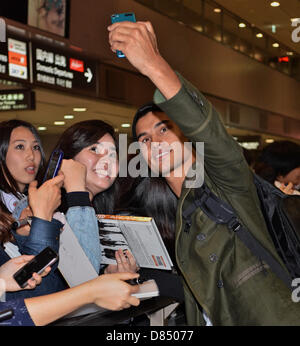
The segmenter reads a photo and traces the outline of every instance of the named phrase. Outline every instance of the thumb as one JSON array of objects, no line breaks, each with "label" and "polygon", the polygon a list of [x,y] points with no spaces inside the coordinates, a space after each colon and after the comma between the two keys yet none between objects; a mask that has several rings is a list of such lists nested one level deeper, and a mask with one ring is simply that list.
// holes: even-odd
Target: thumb
[{"label": "thumb", "polygon": [[137,273],[123,272],[118,273],[114,274],[117,275],[119,279],[124,280],[124,281],[127,280],[138,278],[140,275]]},{"label": "thumb", "polygon": [[29,185],[29,186],[28,190],[35,190],[37,188],[37,184],[38,184],[37,180],[32,181]]},{"label": "thumb", "polygon": [[64,175],[62,172],[58,172],[60,173],[55,177],[51,179],[51,181],[53,185],[57,185],[64,181],[65,176]]},{"label": "thumb", "polygon": [[36,256],[32,255],[22,255],[20,256],[15,258],[16,260],[16,262],[21,263],[26,263],[33,259]]}]

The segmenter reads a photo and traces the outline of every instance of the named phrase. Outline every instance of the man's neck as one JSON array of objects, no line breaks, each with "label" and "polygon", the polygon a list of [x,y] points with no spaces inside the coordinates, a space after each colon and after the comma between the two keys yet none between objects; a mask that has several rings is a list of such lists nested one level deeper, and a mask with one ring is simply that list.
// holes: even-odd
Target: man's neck
[{"label": "man's neck", "polygon": [[165,178],[169,186],[177,197],[179,198],[181,194],[182,186],[185,179],[185,176],[180,177],[170,176],[172,177],[167,177]]},{"label": "man's neck", "polygon": [[179,198],[181,194],[183,184],[185,180],[186,176],[186,174],[192,166],[196,159],[195,157],[195,153],[193,150],[192,159],[187,162],[185,162],[183,166],[178,167],[177,170],[172,171],[169,177],[165,177],[166,180],[168,184],[176,196]]}]

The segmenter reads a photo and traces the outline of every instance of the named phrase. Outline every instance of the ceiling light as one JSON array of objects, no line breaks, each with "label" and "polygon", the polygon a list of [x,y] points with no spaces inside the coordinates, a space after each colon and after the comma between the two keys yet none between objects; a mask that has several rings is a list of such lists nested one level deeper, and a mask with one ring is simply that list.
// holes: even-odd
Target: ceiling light
[{"label": "ceiling light", "polygon": [[244,23],[239,23],[238,27],[239,26],[241,28],[245,28],[246,26],[246,24]]},{"label": "ceiling light", "polygon": [[54,121],[54,125],[65,125],[65,121]]},{"label": "ceiling light", "polygon": [[77,107],[79,108],[73,108],[73,111],[78,112],[83,112],[87,111],[87,108],[81,107],[83,108]]},{"label": "ceiling light", "polygon": [[300,18],[291,18],[292,25],[294,25],[294,26],[298,24],[299,22],[300,24]]},{"label": "ceiling light", "polygon": [[127,128],[128,128],[132,125],[129,123],[124,123],[120,125],[122,126],[120,127]]},{"label": "ceiling light", "polygon": [[43,131],[47,130],[47,127],[43,126],[39,126],[38,129],[39,131]]},{"label": "ceiling light", "polygon": [[268,143],[273,143],[274,141],[274,139],[266,139],[265,142]]},{"label": "ceiling light", "polygon": [[285,53],[287,54],[285,55],[292,56],[293,56],[294,53],[290,51],[289,51]]},{"label": "ceiling light", "polygon": [[280,3],[276,1],[272,1],[274,2],[271,2],[270,6],[275,7],[281,6],[280,5]]},{"label": "ceiling light", "polygon": [[275,48],[278,48],[279,46],[279,44],[278,43],[274,43],[271,45]]},{"label": "ceiling light", "polygon": [[64,119],[73,119],[74,117],[74,115],[64,115]]},{"label": "ceiling light", "polygon": [[220,13],[221,11],[221,9],[219,8],[215,8],[214,11],[216,13]]},{"label": "ceiling light", "polygon": [[263,36],[263,34],[261,33],[259,33],[257,34],[256,35],[257,38],[262,38]]},{"label": "ceiling light", "polygon": [[193,27],[196,31],[201,32],[203,32],[203,27],[200,25],[194,25]]}]

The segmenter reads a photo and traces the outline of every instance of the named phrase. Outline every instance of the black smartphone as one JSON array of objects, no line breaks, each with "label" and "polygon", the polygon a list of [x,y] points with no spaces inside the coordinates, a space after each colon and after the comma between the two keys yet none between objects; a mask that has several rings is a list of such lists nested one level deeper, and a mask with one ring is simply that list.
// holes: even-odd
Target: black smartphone
[{"label": "black smartphone", "polygon": [[[122,13],[120,14],[115,14],[111,15],[111,22],[113,23],[127,21],[136,22],[135,14],[133,13]],[[116,55],[117,53],[117,57],[122,58],[126,57],[125,56],[122,51],[117,50]]]},{"label": "black smartphone", "polygon": [[52,152],[49,162],[44,178],[42,182],[43,183],[48,180],[53,178],[57,175],[60,168],[61,164],[64,154],[62,150],[56,150]]},{"label": "black smartphone", "polygon": [[46,268],[54,263],[58,260],[58,256],[56,252],[54,251],[49,247],[47,247],[37,255],[30,261],[20,269],[13,275],[14,278],[21,288],[23,288],[27,285],[27,281],[31,278],[34,272],[38,273],[36,274],[41,274]]}]

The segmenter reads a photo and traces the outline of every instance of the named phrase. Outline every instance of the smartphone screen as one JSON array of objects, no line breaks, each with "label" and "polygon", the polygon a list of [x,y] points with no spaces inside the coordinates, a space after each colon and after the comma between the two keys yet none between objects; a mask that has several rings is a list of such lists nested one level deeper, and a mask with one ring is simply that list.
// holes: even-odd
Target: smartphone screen
[{"label": "smartphone screen", "polygon": [[44,177],[43,182],[45,182],[47,180],[51,179],[57,175],[63,158],[63,152],[60,150],[55,150],[52,154],[50,158],[50,159],[45,176]]},{"label": "smartphone screen", "polygon": [[19,285],[19,286],[23,288],[27,285],[27,281],[31,278],[33,273],[35,272],[39,274],[42,273],[45,268],[52,264],[56,262],[58,258],[58,256],[55,251],[54,251],[49,247],[47,247],[41,252],[37,255],[29,262],[15,273],[13,276],[16,281]]},{"label": "smartphone screen", "polygon": [[[120,14],[115,14],[111,15],[111,22],[113,23],[127,21],[136,22],[135,14],[133,13],[122,13]],[[117,51],[116,53],[119,58],[124,58],[125,56],[122,51]]]}]

